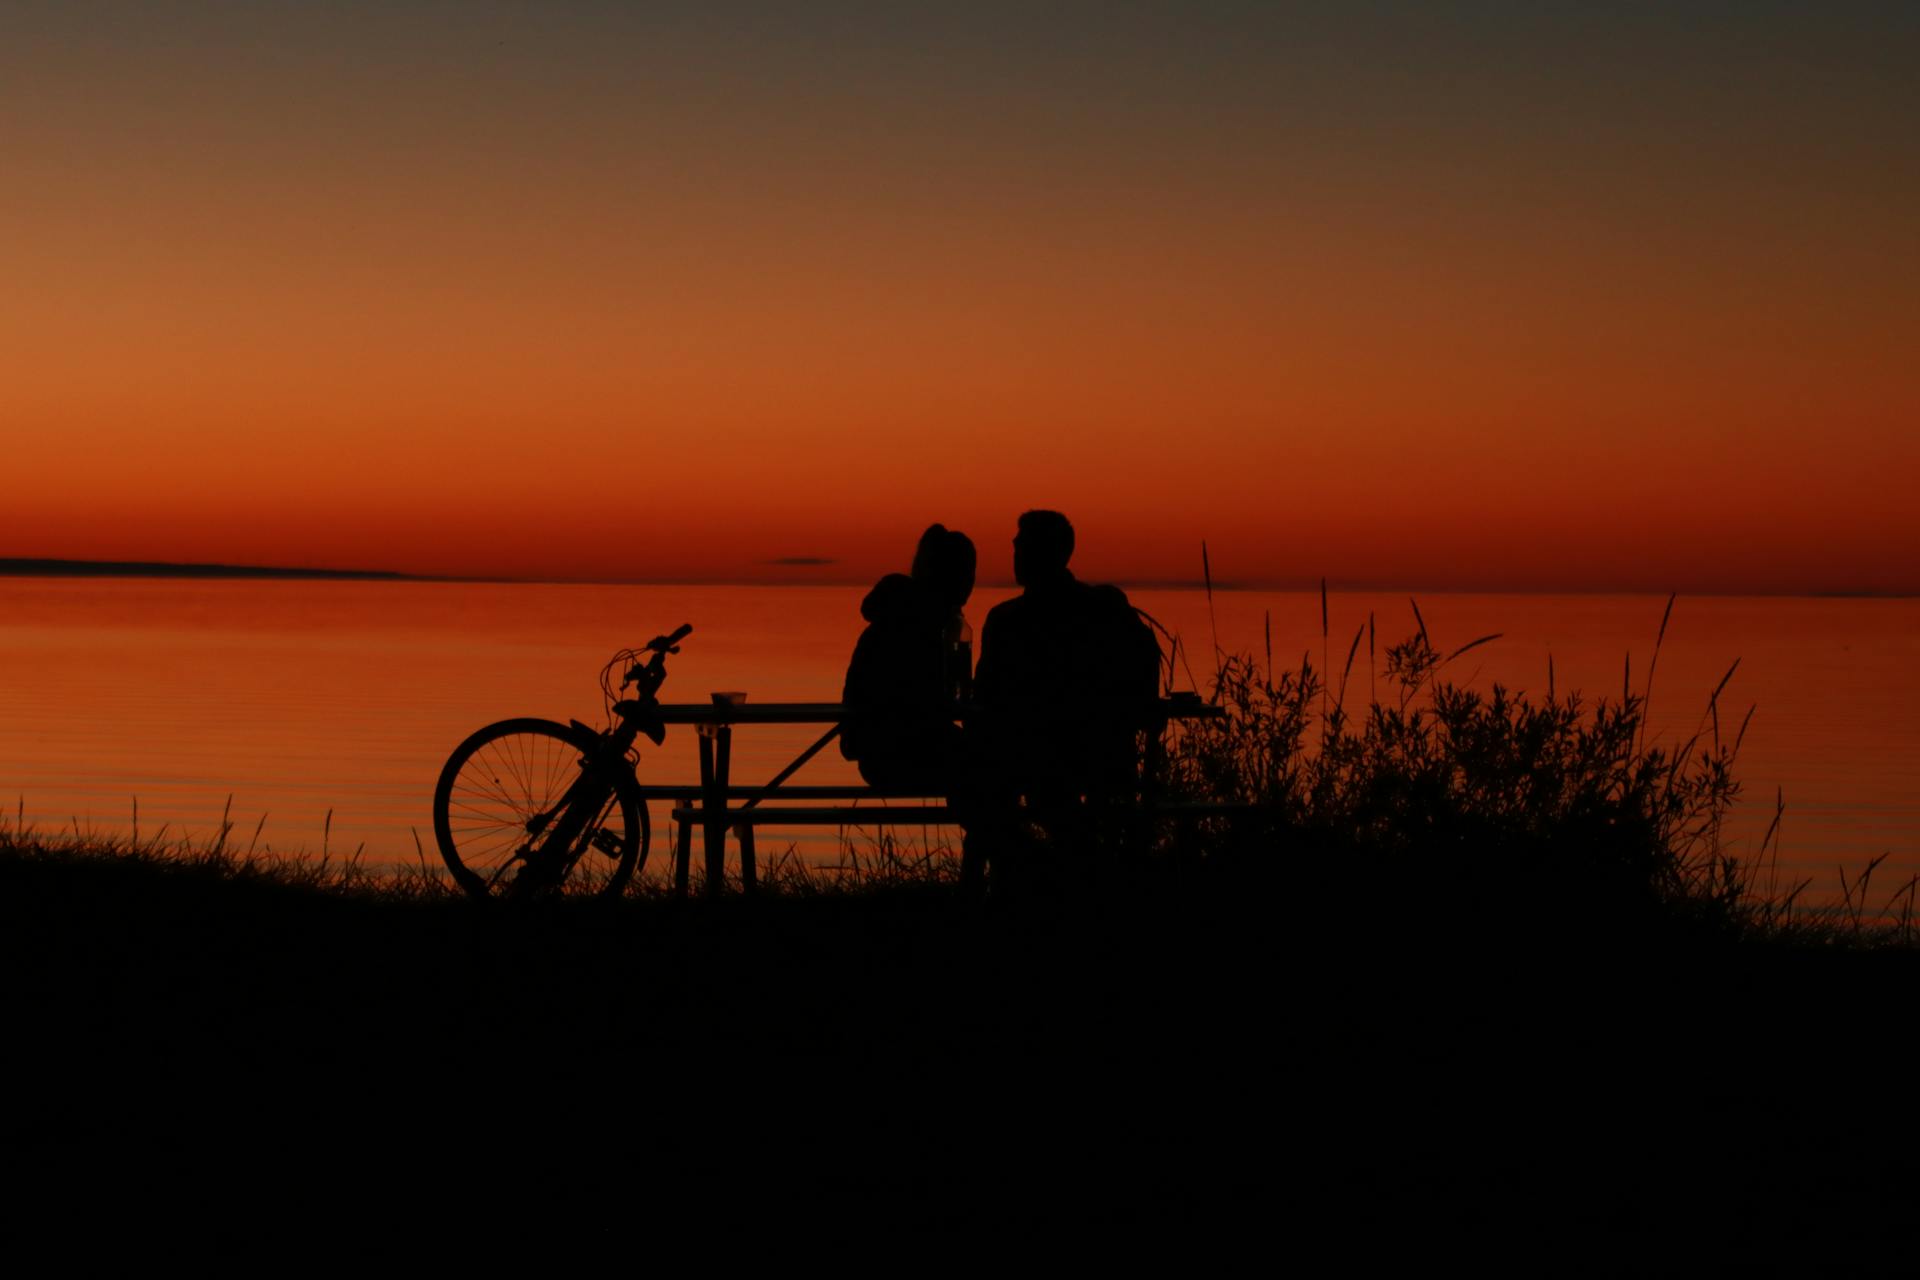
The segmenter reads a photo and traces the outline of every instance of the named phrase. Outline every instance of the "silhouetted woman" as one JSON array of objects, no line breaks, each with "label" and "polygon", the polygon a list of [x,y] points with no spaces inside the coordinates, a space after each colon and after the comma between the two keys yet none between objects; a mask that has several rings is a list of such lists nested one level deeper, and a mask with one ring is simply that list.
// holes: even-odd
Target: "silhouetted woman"
[{"label": "silhouetted woman", "polygon": [[948,795],[961,758],[961,734],[954,720],[954,703],[970,680],[970,637],[962,610],[975,584],[976,548],[967,536],[935,523],[921,536],[910,575],[890,574],[880,580],[863,601],[862,614],[868,624],[857,642],[848,670],[842,699],[850,711],[841,736],[842,755],[858,764],[862,776],[871,786],[930,795]]}]

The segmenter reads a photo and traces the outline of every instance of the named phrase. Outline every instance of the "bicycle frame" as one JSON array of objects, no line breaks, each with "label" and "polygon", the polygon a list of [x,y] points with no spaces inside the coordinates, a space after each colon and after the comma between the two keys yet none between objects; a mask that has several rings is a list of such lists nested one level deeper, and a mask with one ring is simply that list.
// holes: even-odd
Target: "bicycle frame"
[{"label": "bicycle frame", "polygon": [[[657,694],[666,677],[665,657],[678,651],[677,642],[692,631],[684,625],[669,636],[657,637],[645,647],[654,656],[627,672],[622,685],[638,685],[638,696],[614,704],[618,725],[600,735],[591,753],[582,759],[582,770],[555,807],[529,820],[529,833],[539,842],[526,848],[520,873],[511,884],[516,897],[563,881],[573,865],[567,855],[589,824],[600,821],[614,797],[623,771],[634,778],[627,756],[642,733],[658,746],[664,739],[666,729],[659,716]],[[574,727],[593,732],[589,727],[573,721]]]}]

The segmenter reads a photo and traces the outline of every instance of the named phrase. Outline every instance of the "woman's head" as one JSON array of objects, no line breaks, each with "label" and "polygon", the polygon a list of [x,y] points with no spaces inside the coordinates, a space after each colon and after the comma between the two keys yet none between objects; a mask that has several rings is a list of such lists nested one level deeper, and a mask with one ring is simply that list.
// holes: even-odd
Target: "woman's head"
[{"label": "woman's head", "polygon": [[946,607],[957,609],[963,607],[970,596],[975,582],[977,556],[973,541],[964,534],[937,523],[930,526],[921,537],[913,560],[912,577],[928,589]]}]

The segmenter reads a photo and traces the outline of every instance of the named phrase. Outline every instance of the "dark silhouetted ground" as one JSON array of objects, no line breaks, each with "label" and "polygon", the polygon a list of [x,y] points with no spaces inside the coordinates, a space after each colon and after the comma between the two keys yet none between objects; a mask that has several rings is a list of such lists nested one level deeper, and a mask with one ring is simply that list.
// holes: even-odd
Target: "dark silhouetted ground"
[{"label": "dark silhouetted ground", "polygon": [[957,1243],[1038,1231],[1069,1245],[1183,1238],[1196,1262],[1234,1241],[1264,1241],[1275,1257],[1478,1256],[1587,1261],[1686,1244],[1723,1259],[1852,1224],[1902,1222],[1911,1189],[1910,998],[1920,961],[1913,952],[1824,953],[1715,940],[1679,930],[1436,925],[1426,913],[1292,896],[1274,871],[1196,882],[1087,886],[1068,897],[970,906],[945,888],[720,902],[565,903],[526,912],[329,894],[142,861],[0,855],[0,936],[10,1048],[6,1146],[34,1166],[255,1191],[331,1179],[349,1198],[400,1185],[469,1200],[476,1224],[577,1201],[589,1226],[715,1215],[748,1235],[790,1215],[821,1231],[914,1228]]}]

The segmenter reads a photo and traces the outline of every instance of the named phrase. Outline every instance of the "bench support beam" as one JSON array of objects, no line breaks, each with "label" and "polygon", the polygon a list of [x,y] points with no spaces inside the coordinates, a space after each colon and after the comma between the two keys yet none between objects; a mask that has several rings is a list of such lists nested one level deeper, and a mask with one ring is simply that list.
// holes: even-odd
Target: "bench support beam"
[{"label": "bench support beam", "polygon": [[725,844],[728,825],[725,816],[725,791],[728,785],[731,749],[731,726],[721,724],[699,734],[699,756],[703,793],[702,816],[706,869],[705,894],[715,897],[724,891]]}]

